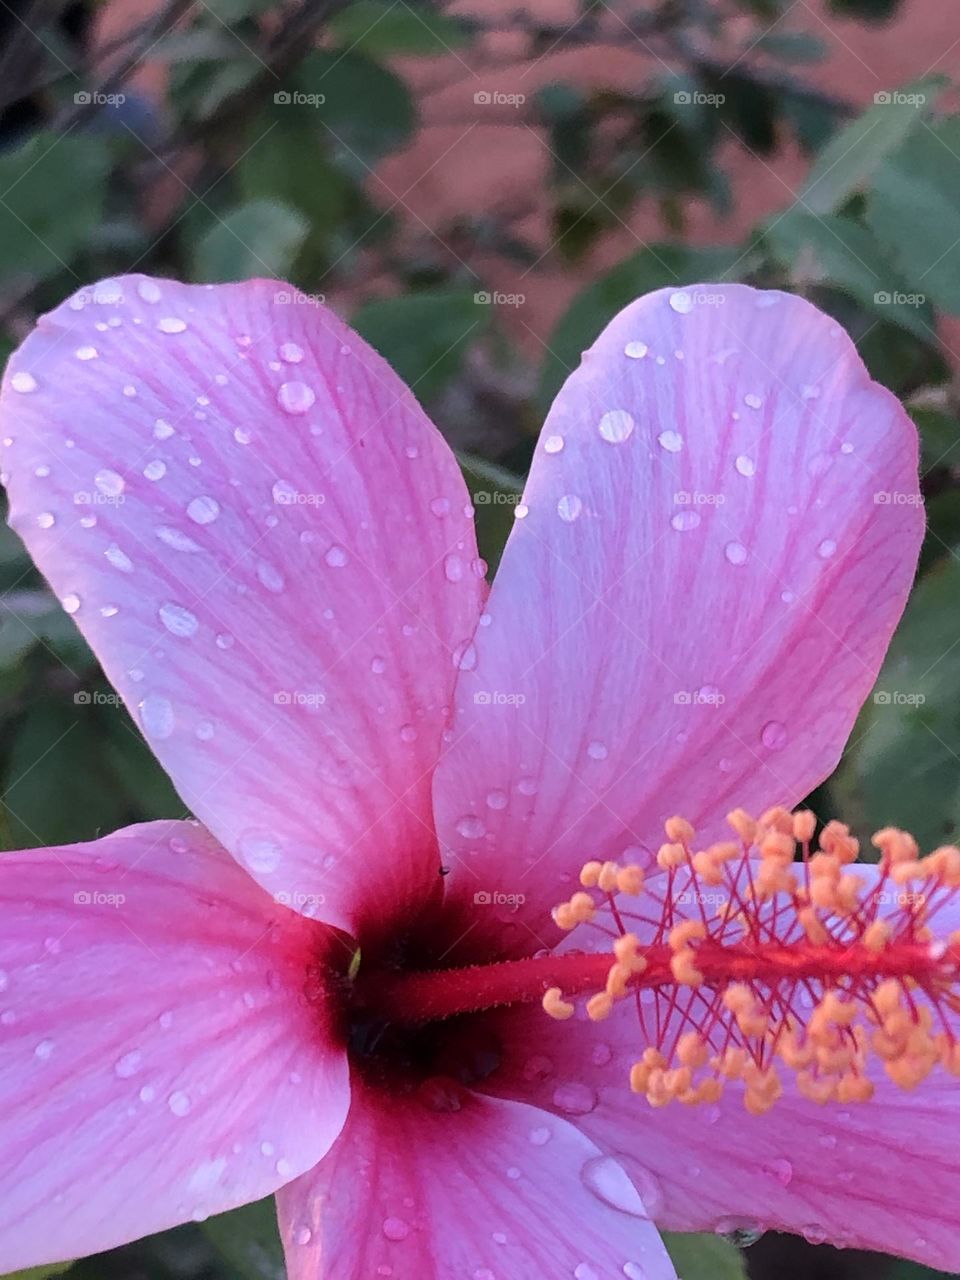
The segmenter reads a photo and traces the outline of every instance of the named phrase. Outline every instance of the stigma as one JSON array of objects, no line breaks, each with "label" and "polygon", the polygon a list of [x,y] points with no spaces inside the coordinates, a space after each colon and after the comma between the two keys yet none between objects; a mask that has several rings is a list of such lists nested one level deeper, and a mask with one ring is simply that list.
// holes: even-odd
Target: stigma
[{"label": "stigma", "polygon": [[629,1074],[629,1087],[654,1107],[716,1102],[730,1082],[738,1082],[747,1111],[760,1116],[781,1097],[785,1073],[792,1074],[800,1094],[820,1104],[868,1102],[875,1091],[868,1065],[876,1059],[894,1084],[909,1091],[938,1068],[960,1076],[960,1044],[953,1030],[960,1007],[960,933],[938,937],[938,916],[960,888],[960,849],[944,846],[923,858],[909,833],[886,827],[871,838],[880,860],[869,878],[855,866],[860,847],[845,824],[831,820],[815,840],[815,815],[773,807],[756,820],[740,809],[727,815],[733,838],[698,849],[692,824],[677,816],[667,821],[654,872],[613,862],[587,861],[580,872],[581,889],[553,911],[559,928],[606,934],[611,949],[593,990],[550,985],[541,1001],[548,1016],[570,1020],[582,996],[589,1021],[604,1021],[619,1003],[629,1000],[638,1025],[638,1052]]}]

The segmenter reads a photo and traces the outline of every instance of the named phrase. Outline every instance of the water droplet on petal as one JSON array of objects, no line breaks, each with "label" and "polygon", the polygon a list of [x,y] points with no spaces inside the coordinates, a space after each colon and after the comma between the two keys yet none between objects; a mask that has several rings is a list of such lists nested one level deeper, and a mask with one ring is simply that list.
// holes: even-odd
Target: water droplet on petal
[{"label": "water droplet on petal", "polygon": [[87,361],[97,358],[99,353],[95,347],[91,345],[83,345],[76,350],[75,354],[78,359],[82,361]]},{"label": "water droplet on petal", "polygon": [[261,829],[251,829],[242,834],[238,842],[238,848],[241,858],[253,872],[264,874],[274,872],[280,864],[283,854],[282,846],[271,832]]},{"label": "water droplet on petal", "polygon": [[761,740],[764,746],[771,750],[781,750],[786,746],[788,739],[786,727],[781,721],[773,720],[765,724],[761,733]]},{"label": "water droplet on petal", "polygon": [[702,520],[698,512],[690,510],[684,510],[673,515],[670,522],[672,527],[678,531],[688,531],[697,528]]},{"label": "water droplet on petal", "polygon": [[297,344],[293,342],[284,342],[279,348],[278,352],[280,359],[289,364],[296,364],[301,362],[304,357],[303,349]]},{"label": "water droplet on petal", "polygon": [[736,469],[739,474],[746,477],[752,477],[755,473],[755,462],[748,456],[744,455],[740,455],[736,458],[735,465]]},{"label": "water droplet on petal", "polygon": [[624,442],[630,437],[635,427],[635,421],[630,413],[621,409],[609,411],[602,416],[598,425],[599,434],[607,443],[618,444]]},{"label": "water droplet on petal", "polygon": [[592,760],[601,761],[606,759],[608,755],[608,748],[603,742],[596,740],[590,742],[587,747],[587,754]]},{"label": "water droplet on petal", "polygon": [[620,1212],[646,1219],[648,1212],[644,1200],[620,1163],[611,1156],[599,1156],[587,1161],[581,1171],[581,1179],[585,1187],[602,1203]]},{"label": "water droplet on petal", "polygon": [[564,495],[558,500],[557,507],[557,513],[564,522],[570,523],[576,520],[582,512],[582,502],[580,498],[575,495]]},{"label": "water droplet on petal", "polygon": [[215,521],[220,513],[220,506],[216,499],[206,494],[192,499],[186,509],[188,517],[199,525],[205,525]]},{"label": "water droplet on petal", "polygon": [[39,1060],[44,1061],[49,1060],[53,1053],[54,1049],[54,1044],[52,1040],[48,1039],[43,1039],[35,1046],[34,1053]]},{"label": "water droplet on petal", "polygon": [[171,1094],[168,1100],[168,1106],[171,1112],[176,1116],[182,1118],[189,1114],[192,1105],[190,1099],[186,1093],[178,1090]]},{"label": "water droplet on petal", "polygon": [[746,561],[748,554],[746,547],[741,543],[736,541],[732,541],[727,543],[724,549],[724,553],[725,557],[730,564],[737,566],[742,565]]},{"label": "water droplet on petal", "polygon": [[477,815],[467,814],[460,817],[456,823],[456,831],[463,837],[469,839],[479,839],[485,834],[486,830],[484,823]]},{"label": "water droplet on petal", "polygon": [[786,1188],[792,1180],[794,1171],[790,1160],[778,1158],[767,1162],[761,1166],[764,1173],[773,1178]]},{"label": "water droplet on petal", "polygon": [[157,481],[163,478],[167,469],[166,465],[162,460],[154,459],[147,463],[143,470],[144,477],[150,481]]},{"label": "water droplet on petal", "polygon": [[157,323],[157,329],[166,334],[179,334],[186,330],[187,326],[186,322],[177,317],[163,317]]},{"label": "water droplet on petal", "polygon": [[673,453],[677,453],[681,451],[683,447],[683,440],[681,435],[677,432],[673,430],[667,430],[660,433],[657,438],[661,447],[667,451]]},{"label": "water droplet on petal", "polygon": [[499,789],[495,789],[487,793],[485,803],[490,809],[498,811],[506,808],[509,800],[507,793]]},{"label": "water droplet on petal", "polygon": [[137,289],[138,294],[142,300],[152,304],[158,302],[161,298],[161,290],[154,280],[145,279],[138,282]]},{"label": "water droplet on petal", "polygon": [[680,314],[687,314],[692,310],[693,304],[693,299],[689,293],[685,291],[675,291],[670,295],[669,304],[672,310]]},{"label": "water droplet on petal", "polygon": [[153,437],[159,440],[167,439],[176,433],[173,426],[160,417],[155,422],[153,430]]},{"label": "water droplet on petal", "polygon": [[818,546],[817,551],[820,558],[827,559],[833,556],[837,549],[837,545],[835,541],[831,539],[824,539]]},{"label": "water droplet on petal", "polygon": [[107,547],[104,552],[104,556],[113,567],[124,573],[132,573],[134,569],[133,563],[129,556],[115,543]]},{"label": "water droplet on petal", "polygon": [[328,549],[324,557],[325,562],[329,567],[340,568],[346,566],[349,560],[348,552],[341,546],[335,544]]},{"label": "water droplet on petal", "polygon": [[277,401],[280,407],[290,414],[295,415],[301,415],[307,413],[315,402],[316,398],[315,392],[307,384],[300,381],[282,383],[277,393]]},{"label": "water droplet on petal", "polygon": [[281,593],[285,587],[285,579],[277,568],[268,562],[261,560],[256,564],[256,572],[258,580],[264,588],[275,594]]},{"label": "water droplet on petal", "polygon": [[201,551],[201,547],[191,538],[176,528],[168,526],[158,526],[155,530],[155,534],[160,541],[175,550],[195,553]]},{"label": "water droplet on petal", "polygon": [[461,581],[464,575],[464,569],[463,562],[460,556],[456,554],[448,554],[444,560],[444,573],[446,578],[449,582],[454,583]]},{"label": "water droplet on petal", "polygon": [[406,1221],[398,1217],[391,1216],[384,1219],[382,1225],[382,1232],[386,1239],[392,1242],[401,1242],[405,1240],[409,1234],[410,1228]]},{"label": "water droplet on petal", "polygon": [[449,513],[450,505],[449,500],[444,497],[436,497],[430,501],[430,510],[436,517],[441,518],[445,517]]},{"label": "water droplet on petal", "polygon": [[624,349],[624,354],[628,357],[634,359],[642,359],[648,354],[648,348],[647,344],[641,341],[632,341],[627,343]]},{"label": "water droplet on petal", "polygon": [[540,1126],[532,1130],[529,1135],[529,1140],[532,1145],[539,1147],[546,1145],[550,1141],[551,1135],[551,1130],[545,1126]]},{"label": "water droplet on petal", "polygon": [[575,1115],[586,1115],[593,1111],[597,1104],[598,1099],[595,1090],[586,1084],[576,1081],[570,1081],[558,1085],[555,1089],[552,1096],[553,1105],[566,1114]]},{"label": "water droplet on petal", "polygon": [[128,1078],[134,1075],[140,1068],[142,1064],[142,1052],[135,1050],[125,1054],[115,1063],[114,1070],[116,1075],[120,1078]]},{"label": "water droplet on petal", "polygon": [[74,614],[79,610],[81,603],[80,597],[75,593],[67,593],[61,600],[61,604],[64,610],[69,614]]},{"label": "water droplet on petal", "polygon": [[755,409],[760,409],[762,405],[762,398],[755,394],[749,393],[744,396],[744,403],[749,407]]},{"label": "water droplet on petal", "polygon": [[196,615],[184,607],[173,602],[164,602],[158,610],[159,617],[165,628],[172,634],[179,637],[189,638],[197,632],[199,625]]},{"label": "water droplet on petal", "polygon": [[169,700],[161,695],[149,694],[140,702],[139,707],[141,723],[146,734],[157,739],[163,739],[169,737],[173,732],[175,721],[173,708]]},{"label": "water droplet on petal", "polygon": [[556,454],[562,451],[564,446],[564,438],[560,435],[549,435],[544,440],[544,451],[549,454]]},{"label": "water droplet on petal", "polygon": [[33,392],[37,389],[37,383],[34,377],[29,372],[23,371],[18,371],[11,376],[11,386],[13,390],[19,393],[26,394]]},{"label": "water droplet on petal", "polygon": [[103,494],[108,497],[117,497],[124,492],[125,480],[116,472],[109,469],[101,469],[94,476],[95,487]]}]

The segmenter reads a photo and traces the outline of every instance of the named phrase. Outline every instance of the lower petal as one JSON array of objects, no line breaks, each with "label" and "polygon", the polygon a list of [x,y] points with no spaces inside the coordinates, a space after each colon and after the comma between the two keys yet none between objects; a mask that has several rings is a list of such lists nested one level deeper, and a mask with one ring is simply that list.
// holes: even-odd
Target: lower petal
[{"label": "lower petal", "polygon": [[355,1083],[351,1111],[342,1135],[320,1166],[279,1193],[278,1209],[290,1280],[358,1280],[386,1276],[432,1280],[469,1277],[473,1280],[546,1280],[559,1276],[588,1280],[674,1280],[674,1269],[628,1178],[576,1128],[525,1105],[471,1094],[450,1085],[437,1089],[444,1105],[438,1110],[414,1098],[374,1093]]},{"label": "lower petal", "polygon": [[0,1227],[0,1272],[84,1255],[264,1196],[317,1163],[339,1133],[350,1102],[346,1057],[335,1048],[322,1014],[302,997],[307,962],[323,935],[318,927],[272,902],[202,828],[192,823],[163,821],[132,827],[91,844],[0,854]]}]

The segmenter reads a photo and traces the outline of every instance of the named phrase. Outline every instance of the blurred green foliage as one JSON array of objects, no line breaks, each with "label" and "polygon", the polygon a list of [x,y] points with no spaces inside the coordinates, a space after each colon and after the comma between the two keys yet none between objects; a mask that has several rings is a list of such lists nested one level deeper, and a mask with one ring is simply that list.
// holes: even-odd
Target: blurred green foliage
[{"label": "blurred green foliage", "polygon": [[[829,30],[782,0],[654,4],[611,21],[605,7],[584,2],[578,22],[559,26],[519,10],[502,18],[533,59],[557,47],[651,48],[659,63],[630,86],[546,84],[522,106],[522,123],[544,132],[553,159],[542,200],[551,236],[541,244],[518,212],[462,209],[429,227],[404,217],[404,198],[373,179],[377,164],[414,142],[423,126],[406,59],[438,58],[473,69],[472,85],[488,82],[488,19],[453,17],[438,5],[338,0],[285,7],[266,0],[169,1],[105,51],[65,3],[47,5],[27,32],[1,17],[15,73],[0,93],[0,358],[40,312],[91,280],[133,268],[207,282],[274,274],[338,304],[451,430],[475,504],[482,555],[496,568],[542,415],[580,354],[621,306],[650,289],[708,279],[734,279],[801,292],[835,315],[856,338],[872,373],[908,403],[921,430],[929,528],[917,586],[877,687],[835,777],[817,795],[823,806],[839,802],[863,832],[892,820],[913,827],[928,845],[956,836],[960,820],[960,663],[955,604],[960,590],[960,450],[951,354],[937,337],[942,315],[960,315],[960,118],[940,110],[941,78],[886,89],[866,111],[814,86],[808,71],[827,53]],[[136,820],[182,813],[184,808],[82,642],[9,531],[0,528],[0,848],[86,839]],[[154,1280],[266,1280],[283,1274],[271,1201],[130,1248],[131,1267]],[[734,244],[692,247],[684,238],[694,202],[727,215],[734,199],[725,163],[732,145],[766,158],[791,145],[809,156],[808,173],[793,202]],[[524,327],[498,300],[492,281],[584,269],[593,277],[527,358],[514,350]],[[741,1252],[722,1238],[673,1236],[668,1242],[684,1280],[740,1280],[745,1274]],[[593,256],[639,211],[657,215],[661,238],[597,273]],[[879,23],[895,14],[898,0],[830,0],[836,17]],[[128,81],[145,60],[166,70],[166,92],[151,97]],[[74,1265],[77,1280],[126,1275],[116,1254]],[[486,432],[457,433],[464,407],[496,421]],[[895,1263],[888,1280],[918,1280],[934,1273]],[[487,109],[487,93],[475,97],[475,124]],[[61,1269],[42,1268],[18,1278],[37,1280]]]}]

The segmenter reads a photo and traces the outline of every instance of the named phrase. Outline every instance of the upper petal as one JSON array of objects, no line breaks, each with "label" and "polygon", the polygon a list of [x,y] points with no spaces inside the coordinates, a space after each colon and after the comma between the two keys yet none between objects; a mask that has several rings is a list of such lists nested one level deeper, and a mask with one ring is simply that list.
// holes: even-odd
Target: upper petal
[{"label": "upper petal", "polygon": [[12,522],[90,642],[189,806],[266,887],[329,921],[353,927],[363,910],[400,910],[437,879],[429,792],[439,735],[450,698],[457,649],[473,632],[482,589],[463,479],[447,446],[392,369],[331,313],[268,281],[206,288],[131,276],[85,290],[41,321],[9,363],[1,400]]},{"label": "upper petal", "polygon": [[572,1125],[524,1105],[473,1095],[450,1084],[437,1087],[444,1103],[437,1110],[418,1100],[372,1092],[354,1081],[354,1101],[342,1136],[318,1167],[278,1194],[278,1210],[290,1280],[359,1280],[388,1275],[429,1280],[509,1276],[511,1280],[551,1280],[555,1277],[599,1280],[675,1280],[675,1271],[629,1179]]},{"label": "upper petal", "polygon": [[197,824],[163,821],[132,827],[94,843],[0,855],[0,1271],[73,1258],[261,1197],[316,1164],[339,1132],[350,1102],[346,1055],[336,1048],[322,1010],[302,998],[307,964],[323,930],[273,902]]},{"label": "upper petal", "polygon": [[535,946],[552,938],[547,910],[569,891],[570,876],[587,857],[618,857],[627,846],[659,843],[662,819],[680,811],[711,836],[733,802],[761,809],[772,802],[795,803],[831,770],[875,676],[910,585],[924,525],[918,492],[916,432],[894,396],[871,382],[851,341],[833,321],[799,298],[732,284],[645,296],[616,316],[565,384],[546,421],[525,493],[476,638],[472,668],[458,677],[452,743],[435,777],[435,812],[454,894],[499,891],[522,898],[523,939]]}]

